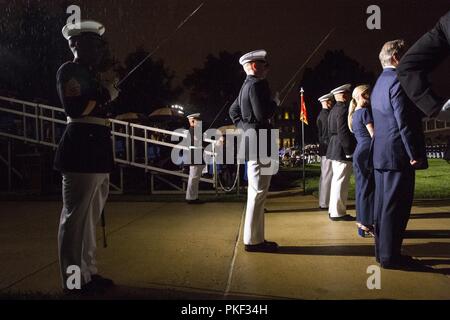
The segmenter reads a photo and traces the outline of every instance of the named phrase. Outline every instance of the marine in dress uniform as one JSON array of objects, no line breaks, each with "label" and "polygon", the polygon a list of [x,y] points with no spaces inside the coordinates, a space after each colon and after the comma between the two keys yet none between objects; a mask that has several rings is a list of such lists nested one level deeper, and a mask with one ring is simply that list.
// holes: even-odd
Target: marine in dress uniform
[{"label": "marine in dress uniform", "polygon": [[109,174],[113,168],[113,153],[110,128],[107,120],[108,110],[109,92],[101,86],[98,80],[96,67],[100,64],[106,49],[106,44],[102,38],[105,28],[100,23],[93,21],[82,21],[78,27],[74,24],[67,24],[62,31],[74,55],[74,60],[63,64],[57,72],[57,89],[60,100],[67,116],[67,125],[56,152],[54,164],[55,169],[62,173],[62,184],[63,206],[60,219],[58,239],[60,269],[63,287],[67,288],[68,266],[78,266],[81,271],[81,284],[83,290],[110,286],[114,282],[98,275],[95,258],[96,244],[96,227],[107,199],[109,191]]},{"label": "marine in dress uniform", "polygon": [[348,191],[349,183],[352,171],[352,157],[356,143],[355,139],[348,126],[348,104],[350,97],[351,84],[345,84],[331,91],[335,98],[336,102],[329,115],[328,121],[329,139],[329,143],[326,156],[328,160],[332,160],[332,168],[333,174],[331,186],[331,192],[329,206],[329,213],[331,221],[352,221],[355,219],[346,213],[346,208],[348,197]]},{"label": "marine in dress uniform", "polygon": [[407,97],[398,79],[396,70],[404,45],[402,40],[389,41],[384,45],[380,54],[380,60],[384,68],[373,89],[371,100],[375,130],[373,146],[373,164],[375,171],[375,203],[374,207],[375,227],[375,252],[376,258],[383,268],[401,268],[409,263],[412,259],[401,255],[401,248],[413,201],[415,181],[415,168],[427,168],[421,117],[424,116]]},{"label": "marine in dress uniform", "polygon": [[[237,98],[231,106],[229,112],[230,117],[235,125],[247,133],[254,129],[257,134],[260,129],[272,129],[269,120],[274,114],[278,105],[272,100],[268,82],[265,78],[268,71],[267,52],[264,50],[256,50],[248,53],[242,56],[239,61],[243,67],[247,75]],[[261,163],[260,159],[251,152],[248,152],[247,159],[248,191],[244,230],[244,242],[246,251],[253,251],[272,252],[277,250],[278,246],[275,242],[266,241],[264,235],[264,206],[270,185],[271,175],[264,172],[269,166]],[[250,147],[244,144],[247,150]]]},{"label": "marine in dress uniform", "polygon": [[333,105],[334,99],[333,95],[330,93],[320,97],[318,100],[322,105],[322,109],[319,114],[316,122],[318,130],[319,144],[319,148],[318,152],[321,159],[320,163],[321,165],[321,173],[319,183],[319,209],[328,209],[329,205],[331,187],[332,175],[332,164],[331,160],[327,159],[326,156],[328,145],[328,119],[330,111]]},{"label": "marine in dress uniform", "polygon": [[190,148],[191,150],[191,159],[189,169],[189,175],[188,184],[186,192],[186,202],[189,204],[201,204],[205,203],[198,198],[199,184],[204,166],[203,162],[198,164],[195,158],[195,152],[196,148],[201,148],[201,141],[199,142],[196,140],[195,129],[198,124],[198,121],[200,121],[200,113],[196,113],[187,116],[190,124],[189,132],[191,140]]}]

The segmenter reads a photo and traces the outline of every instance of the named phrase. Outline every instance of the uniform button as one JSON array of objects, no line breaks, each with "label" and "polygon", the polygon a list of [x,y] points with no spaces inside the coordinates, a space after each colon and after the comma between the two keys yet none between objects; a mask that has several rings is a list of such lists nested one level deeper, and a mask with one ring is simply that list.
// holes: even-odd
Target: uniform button
[{"label": "uniform button", "polygon": [[93,137],[93,134],[89,134],[89,137]]}]

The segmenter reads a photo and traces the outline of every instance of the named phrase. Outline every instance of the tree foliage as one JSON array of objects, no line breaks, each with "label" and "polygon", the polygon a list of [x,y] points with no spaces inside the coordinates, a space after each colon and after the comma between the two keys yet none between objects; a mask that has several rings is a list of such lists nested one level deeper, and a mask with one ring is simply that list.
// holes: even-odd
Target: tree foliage
[{"label": "tree foliage", "polygon": [[[180,87],[173,87],[174,73],[167,68],[162,60],[155,61],[150,57],[127,79],[123,83],[120,88],[121,90],[120,97],[121,105],[125,106],[127,112],[133,111],[148,114],[155,109],[174,104],[182,92]],[[136,67],[149,53],[140,47],[126,57],[124,66],[119,67],[117,71],[121,78]]]},{"label": "tree foliage", "polygon": [[[232,122],[228,118],[228,107],[234,101],[237,96],[245,78],[245,74],[237,61],[242,54],[240,52],[230,53],[222,50],[217,57],[209,53],[203,67],[194,69],[192,73],[188,74],[182,83],[190,90],[190,97],[189,101],[192,111],[203,113],[201,118],[208,122],[213,121],[217,115],[217,119],[214,125],[215,127]],[[227,107],[223,108],[226,102]]]},{"label": "tree foliage", "polygon": [[301,85],[305,91],[305,101],[308,111],[309,125],[305,127],[305,139],[306,143],[313,143],[317,141],[317,133],[316,120],[321,108],[321,104],[316,100],[321,96],[329,92],[333,89],[339,86],[347,83],[351,83],[353,88],[361,84],[368,84],[372,86],[375,80],[374,74],[368,71],[355,60],[346,55],[343,50],[335,50],[333,51],[327,51],[318,65],[313,68],[306,68],[301,81]]}]

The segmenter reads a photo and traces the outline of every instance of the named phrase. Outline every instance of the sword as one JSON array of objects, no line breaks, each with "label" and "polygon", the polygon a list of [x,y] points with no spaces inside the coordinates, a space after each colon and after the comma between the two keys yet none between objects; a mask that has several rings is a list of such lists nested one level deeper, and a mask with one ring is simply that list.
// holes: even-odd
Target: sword
[{"label": "sword", "polygon": [[105,212],[103,209],[101,216],[101,224],[103,231],[103,247],[106,248],[107,248],[107,244],[106,231],[106,225]]},{"label": "sword", "polygon": [[219,111],[215,118],[210,125],[207,130],[209,130],[217,120],[218,118],[222,113],[225,108],[228,104],[230,100],[227,100],[220,110]]},{"label": "sword", "polygon": [[335,30],[335,28],[334,28],[329,31],[329,32],[316,47],[312,52],[307,59],[297,70],[280,92],[280,94],[289,87],[289,88],[284,97],[281,101],[280,106],[282,105],[293,88],[295,86],[296,82],[296,78],[300,72],[307,64],[312,58],[320,48],[328,39],[330,36]]},{"label": "sword", "polygon": [[164,43],[165,43],[173,37],[183,25],[187,23],[190,18],[196,14],[199,9],[203,6],[205,2],[202,2],[199,6],[184,19],[177,27],[174,31],[165,38],[160,41],[153,51],[148,54],[142,61],[127,74],[126,74],[122,80],[121,80],[115,85],[117,90],[121,90],[119,88],[122,83],[129,78],[130,75],[132,74],[139,68],[161,48]]}]

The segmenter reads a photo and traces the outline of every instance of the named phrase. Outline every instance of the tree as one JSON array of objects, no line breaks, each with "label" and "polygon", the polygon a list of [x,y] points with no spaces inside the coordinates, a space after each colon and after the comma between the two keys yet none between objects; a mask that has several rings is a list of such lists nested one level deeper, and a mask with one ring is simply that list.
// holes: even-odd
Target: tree
[{"label": "tree", "polygon": [[[173,88],[172,83],[175,74],[167,68],[162,60],[155,61],[150,58],[143,64],[127,79],[123,83],[120,87],[121,92],[119,99],[124,112],[138,112],[148,114],[158,108],[174,104],[182,92],[180,87]],[[129,54],[125,60],[125,66],[119,67],[117,71],[121,79],[140,63],[148,54],[141,46],[136,51]]]},{"label": "tree", "polygon": [[207,55],[203,68],[195,68],[192,73],[188,74],[182,83],[190,90],[190,95],[189,102],[191,106],[191,111],[202,112],[202,119],[207,122],[211,122],[218,116],[214,126],[217,127],[224,124],[232,123],[228,116],[228,108],[222,106],[227,102],[227,106],[231,105],[237,96],[245,76],[243,69],[237,62],[239,58],[242,54],[240,52],[230,53],[222,50],[217,57],[211,54]]},{"label": "tree", "polygon": [[[355,60],[345,55],[343,50],[326,51],[323,59],[313,68],[306,68],[301,81],[301,85],[305,91],[305,102],[307,107],[308,115],[309,125],[305,127],[305,143],[314,143],[318,141],[317,134],[316,120],[321,108],[320,104],[316,99],[329,92],[338,86],[347,83],[351,83],[353,87],[363,84],[373,85],[375,80],[375,75],[371,72],[369,72]],[[301,90],[298,87],[298,92]]]}]

